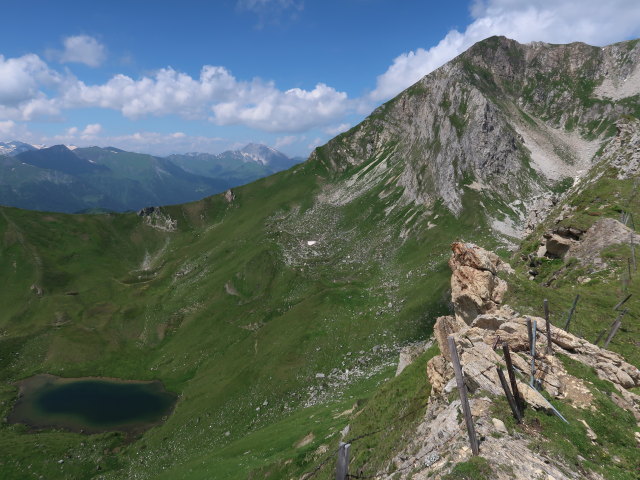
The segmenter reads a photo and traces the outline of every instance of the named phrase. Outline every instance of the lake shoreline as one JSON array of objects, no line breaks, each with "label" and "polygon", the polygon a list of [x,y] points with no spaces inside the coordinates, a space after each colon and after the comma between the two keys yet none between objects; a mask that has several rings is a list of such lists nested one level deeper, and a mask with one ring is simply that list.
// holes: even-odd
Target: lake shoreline
[{"label": "lake shoreline", "polygon": [[[18,393],[11,410],[6,418],[8,423],[25,425],[30,433],[59,429],[87,435],[111,432],[120,432],[129,437],[139,435],[147,430],[165,422],[174,411],[179,397],[176,393],[168,391],[161,380],[135,380],[101,376],[89,377],[63,377],[45,373],[34,375],[14,383],[18,388]],[[69,405],[79,402],[77,397],[80,392],[85,396],[90,395],[88,402],[80,405],[80,411],[74,413]],[[52,398],[63,395],[64,399],[57,398],[58,407],[46,407]],[[128,407],[131,412],[131,418],[119,418]],[[127,386],[134,387],[128,395],[124,392]],[[91,388],[103,392],[103,397],[97,392],[91,392]],[[45,411],[48,408],[54,408],[53,413]],[[54,411],[62,405],[62,410]]]}]

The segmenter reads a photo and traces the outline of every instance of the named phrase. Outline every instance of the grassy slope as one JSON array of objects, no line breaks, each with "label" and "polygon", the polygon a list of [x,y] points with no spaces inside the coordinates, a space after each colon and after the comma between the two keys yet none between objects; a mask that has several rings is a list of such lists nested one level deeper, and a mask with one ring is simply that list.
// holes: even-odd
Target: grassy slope
[{"label": "grassy slope", "polygon": [[[71,216],[0,209],[0,271],[9,286],[0,295],[4,308],[0,315],[0,415],[7,412],[17,392],[11,383],[39,371],[71,376],[100,375],[145,379],[158,378],[181,397],[175,412],[165,424],[124,445],[118,434],[86,436],[56,432],[26,434],[23,426],[0,426],[0,475],[8,477],[86,478],[97,475],[108,478],[246,478],[250,473],[297,474],[317,464],[321,445],[335,445],[338,431],[349,421],[338,414],[354,405],[364,407],[362,430],[379,415],[396,419],[393,388],[408,380],[407,400],[423,397],[416,368],[381,389],[376,397],[368,401],[379,382],[393,374],[394,353],[383,350],[373,355],[373,346],[401,344],[428,336],[434,317],[447,310],[448,245],[460,237],[493,249],[496,245],[477,206],[488,199],[469,189],[465,195],[463,213],[458,219],[436,204],[430,214],[420,207],[407,206],[385,211],[400,195],[381,181],[353,201],[316,204],[313,199],[320,189],[341,185],[340,195],[351,195],[346,177],[331,177],[316,163],[309,163],[236,190],[237,200],[230,206],[219,196],[165,210],[178,221],[179,232],[167,233],[148,228],[136,215]],[[519,265],[519,281],[510,300],[517,308],[534,308],[549,291],[532,288]],[[360,357],[374,373],[333,387],[315,374],[358,369]],[[384,437],[367,445],[381,457],[358,457],[364,467],[376,467],[391,452]],[[326,402],[305,408],[310,388],[330,393]],[[348,172],[351,177],[382,162],[384,153]],[[316,439],[299,449],[295,444],[312,431]],[[29,288],[33,284],[44,287],[42,299]],[[405,240],[397,237],[406,226],[414,228]],[[313,249],[306,244],[307,240],[321,240]],[[145,258],[149,269],[140,270]],[[430,220],[438,227],[426,228]]]},{"label": "grassy slope", "polygon": [[[345,206],[316,207],[312,200],[320,184],[339,183],[344,179],[330,179],[314,164],[307,164],[236,190],[236,201],[230,206],[219,196],[165,210],[178,221],[178,232],[169,233],[151,229],[134,215],[67,216],[5,208],[0,211],[0,272],[8,281],[0,296],[4,308],[0,317],[0,406],[5,416],[17,391],[11,383],[40,371],[67,376],[98,375],[143,379],[158,378],[181,397],[175,412],[165,424],[146,433],[143,437],[118,449],[118,434],[86,436],[63,433],[26,434],[24,427],[2,424],[0,472],[9,478],[20,476],[28,464],[37,475],[85,478],[97,474],[113,477],[156,477],[165,470],[168,478],[201,478],[216,471],[216,478],[237,478],[258,467],[294,457],[301,470],[314,458],[304,456],[328,435],[347,424],[344,418],[333,419],[335,409],[347,409],[353,397],[366,398],[380,380],[392,374],[397,353],[384,349],[372,354],[374,345],[392,346],[428,336],[433,319],[446,309],[447,245],[479,222],[474,213],[457,220],[442,210],[436,229],[419,228],[400,246],[392,234],[406,218],[407,210],[385,215],[375,190]],[[325,386],[314,374],[356,368],[360,357],[366,358],[365,369],[376,373],[355,378],[337,387]],[[309,397],[309,384],[331,393],[327,403],[301,410]],[[324,235],[317,255],[296,256],[307,247],[306,240]],[[292,444],[315,428],[317,440],[304,450]],[[29,287],[38,285],[45,291],[41,298]],[[46,444],[47,456],[40,455],[41,444]],[[303,420],[315,412],[314,422]],[[140,270],[146,257],[148,270]]]},{"label": "grassy slope", "polygon": [[[512,281],[510,290],[505,301],[525,313],[542,316],[543,298],[549,299],[552,323],[563,328],[572,302],[577,294],[581,296],[569,330],[594,343],[603,330],[610,328],[618,313],[612,310],[617,303],[631,293],[631,298],[625,305],[629,310],[620,330],[609,346],[611,350],[621,353],[632,364],[640,367],[640,353],[638,341],[638,297],[640,293],[640,282],[634,269],[628,282],[628,259],[632,257],[629,244],[611,246],[604,250],[601,256],[609,266],[601,271],[596,271],[573,260],[544,260],[534,281],[528,279],[529,264],[522,257],[536,251],[542,233],[557,226],[554,220],[559,212],[559,208],[549,216],[549,221],[540,226],[522,245],[520,250],[511,260],[517,274]],[[634,218],[640,218],[640,199],[633,193],[638,189],[635,179],[617,180],[617,171],[603,166],[603,176],[581,192],[569,195],[566,202],[577,209],[557,225],[586,229],[602,217],[609,217],[620,220],[622,211],[630,212]],[[580,283],[579,279],[591,278],[587,283]],[[548,287],[544,285],[555,277]]]}]

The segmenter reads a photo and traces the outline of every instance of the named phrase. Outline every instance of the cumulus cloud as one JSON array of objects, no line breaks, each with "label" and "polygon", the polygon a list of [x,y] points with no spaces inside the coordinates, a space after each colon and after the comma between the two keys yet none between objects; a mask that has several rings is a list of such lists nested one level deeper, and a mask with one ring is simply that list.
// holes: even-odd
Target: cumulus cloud
[{"label": "cumulus cloud", "polygon": [[38,116],[47,116],[56,115],[60,112],[55,105],[47,96],[44,90],[55,89],[63,82],[63,76],[57,72],[49,68],[46,63],[34,54],[29,54],[14,58],[6,58],[0,54],[0,107],[0,117],[19,120],[29,120]]},{"label": "cumulus cloud", "polygon": [[351,124],[347,123],[340,123],[342,124],[330,126],[324,129],[324,132],[330,135],[334,136],[344,132],[351,128]]},{"label": "cumulus cloud", "polygon": [[271,84],[252,86],[230,101],[217,104],[211,108],[215,116],[211,119],[219,125],[242,124],[250,127],[269,132],[297,132],[307,130],[313,127],[326,124],[345,114],[348,108],[347,95],[319,82],[314,89],[309,91],[297,88],[291,89],[283,92],[277,89]]},{"label": "cumulus cloud", "polygon": [[91,138],[96,136],[100,134],[102,131],[102,127],[100,124],[94,123],[96,124],[88,124],[83,131],[82,134],[83,137]]},{"label": "cumulus cloud", "polygon": [[5,120],[7,121],[0,121],[0,133],[3,137],[3,138],[13,133],[15,129],[16,125],[14,121],[10,120]]},{"label": "cumulus cloud", "polygon": [[294,135],[287,135],[289,136],[277,137],[274,146],[277,149],[287,146],[300,141],[304,139],[306,137],[302,136],[301,137]]},{"label": "cumulus cloud", "polygon": [[137,118],[147,115],[156,115],[177,114],[189,118],[204,117],[206,105],[216,101],[227,100],[238,86],[236,79],[224,67],[204,66],[198,79],[170,68],[158,70],[153,76],[146,76],[136,80],[121,74],[115,76],[102,85],[87,85],[80,80],[66,90],[63,99],[64,104],[69,107],[99,107],[120,110],[127,118]]},{"label": "cumulus cloud", "polygon": [[323,84],[317,84],[313,90],[295,89],[280,91],[272,82],[254,81],[238,81],[225,67],[213,66],[204,66],[198,79],[170,68],[161,69],[152,76],[146,76],[136,80],[124,75],[117,75],[104,84],[89,86],[79,80],[66,90],[61,101],[66,108],[97,107],[119,110],[124,116],[134,119],[149,115],[157,116],[175,114],[191,119],[206,118],[219,125],[240,124],[268,132],[286,132],[301,131],[312,127],[326,124],[343,115],[347,108],[347,95]]},{"label": "cumulus cloud", "polygon": [[42,117],[55,116],[68,109],[96,107],[120,111],[126,118],[137,119],[147,116],[178,115],[188,119],[207,119],[218,125],[238,124],[269,132],[298,132],[314,127],[320,127],[336,121],[350,108],[347,94],[321,83],[309,90],[296,88],[284,91],[277,88],[274,83],[256,79],[249,81],[237,80],[225,67],[205,65],[197,78],[171,68],[160,69],[153,74],[136,79],[118,73],[103,84],[89,85],[68,73],[62,74],[52,69],[36,55],[30,54],[22,57],[6,59],[0,55],[0,117],[15,120],[31,120]]},{"label": "cumulus cloud", "polygon": [[640,34],[640,3],[635,0],[612,0],[605,2],[598,0],[566,0],[560,2],[556,0],[476,0],[472,5],[471,10],[474,20],[463,32],[452,30],[436,45],[428,49],[419,48],[396,57],[387,71],[377,78],[376,88],[370,94],[371,100],[380,101],[390,98],[464,51],[476,42],[493,35],[503,35],[521,42],[542,41],[553,43],[564,43],[579,41],[595,45],[602,45]]},{"label": "cumulus cloud", "polygon": [[59,59],[61,63],[81,63],[93,67],[98,67],[106,60],[106,47],[93,37],[86,35],[79,35],[65,38],[63,42],[64,46],[64,50],[59,53]]}]

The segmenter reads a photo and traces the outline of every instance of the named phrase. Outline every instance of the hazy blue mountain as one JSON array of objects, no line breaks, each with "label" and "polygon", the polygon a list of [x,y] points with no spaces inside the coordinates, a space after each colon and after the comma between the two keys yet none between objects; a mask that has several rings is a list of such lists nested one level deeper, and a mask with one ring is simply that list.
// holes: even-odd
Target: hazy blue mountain
[{"label": "hazy blue mountain", "polygon": [[172,155],[167,158],[185,170],[195,174],[216,178],[225,178],[237,185],[248,183],[257,179],[289,168],[305,160],[299,157],[291,158],[273,148],[259,144],[251,143],[239,150],[228,151],[218,154],[199,153],[195,152],[181,155]]},{"label": "hazy blue mountain", "polygon": [[302,159],[289,159],[286,155],[263,145],[251,144],[239,151],[231,151],[216,155],[203,153],[176,155],[166,158],[145,154],[129,152],[113,147],[92,147],[71,149],[63,145],[40,148],[21,142],[0,143],[0,204],[28,209],[67,212],[128,211],[151,205],[162,205],[189,202],[250,182],[294,165]]},{"label": "hazy blue mountain", "polygon": [[22,142],[16,140],[9,142],[0,142],[0,155],[8,155],[13,156],[23,152],[33,150],[37,150],[38,147]]}]

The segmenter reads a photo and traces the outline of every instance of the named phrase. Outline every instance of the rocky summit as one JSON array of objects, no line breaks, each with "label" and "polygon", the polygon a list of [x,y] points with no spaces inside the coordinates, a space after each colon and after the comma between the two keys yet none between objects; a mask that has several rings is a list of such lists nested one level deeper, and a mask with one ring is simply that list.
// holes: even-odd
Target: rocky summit
[{"label": "rocky summit", "polygon": [[[371,113],[364,121],[315,150],[308,160],[285,171],[189,203],[165,205],[155,200],[124,214],[74,215],[0,207],[0,305],[0,478],[191,479],[334,479],[342,444],[350,444],[350,461],[340,460],[351,477],[399,479],[579,478],[633,480],[638,477],[640,359],[637,326],[639,292],[636,221],[640,216],[638,165],[640,121],[640,41],[630,41],[608,46],[524,44],[496,36],[480,42]],[[104,377],[140,382],[157,381],[178,398],[173,411],[152,428],[138,433],[65,431],[11,420],[25,380],[41,374],[67,378]],[[451,360],[450,337],[458,352],[479,448],[473,456]],[[522,408],[519,423],[512,415],[495,367],[507,368],[502,346],[509,346]],[[82,168],[113,162],[127,153],[113,148],[71,150]],[[1,159],[12,172],[31,171],[47,152],[36,150]],[[170,171],[188,183],[195,174],[133,153],[143,171],[151,166],[161,180]],[[247,168],[280,161],[271,152],[254,146],[238,153]],[[535,354],[531,355],[527,324],[536,326]],[[202,171],[209,171],[209,158],[195,156]]]}]

